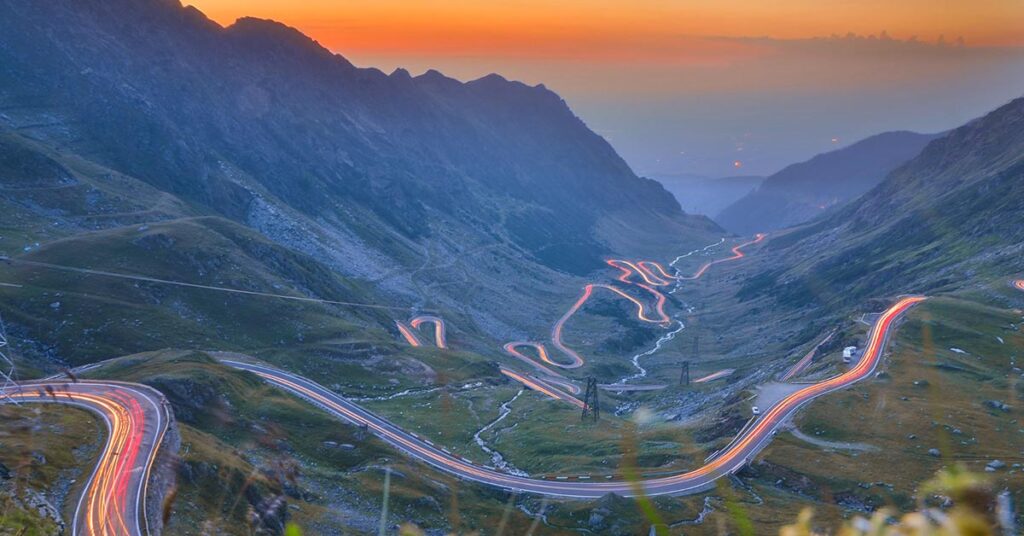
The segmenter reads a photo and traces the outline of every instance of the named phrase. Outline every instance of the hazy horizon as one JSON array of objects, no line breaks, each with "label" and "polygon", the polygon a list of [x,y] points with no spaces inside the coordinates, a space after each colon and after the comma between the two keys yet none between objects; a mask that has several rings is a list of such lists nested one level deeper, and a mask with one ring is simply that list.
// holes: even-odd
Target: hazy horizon
[{"label": "hazy horizon", "polygon": [[949,4],[938,10],[916,1],[879,11],[876,1],[811,9],[806,2],[791,0],[772,10],[735,1],[709,7],[690,2],[644,2],[628,9],[604,2],[587,6],[575,1],[553,8],[531,1],[513,7],[475,6],[449,0],[422,7],[382,1],[372,6],[316,1],[297,7],[282,1],[195,0],[190,3],[224,26],[243,16],[267,17],[295,27],[361,67],[373,67],[389,72],[402,67],[415,75],[433,69],[463,81],[494,73],[532,85],[541,83],[560,94],[589,126],[608,140],[639,175],[693,174],[703,176],[768,175],[790,164],[884,131],[903,130],[931,133],[954,128],[1024,94],[1024,44],[1014,28],[1024,22],[1024,7],[997,1]]}]

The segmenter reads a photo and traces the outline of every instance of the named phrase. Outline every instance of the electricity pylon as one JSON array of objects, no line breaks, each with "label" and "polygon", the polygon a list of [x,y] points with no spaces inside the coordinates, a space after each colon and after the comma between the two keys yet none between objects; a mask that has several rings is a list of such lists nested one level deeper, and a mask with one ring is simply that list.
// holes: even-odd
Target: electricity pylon
[{"label": "electricity pylon", "polygon": [[584,398],[583,400],[584,404],[581,416],[581,420],[586,420],[589,416],[593,422],[598,422],[600,415],[600,410],[599,405],[597,380],[593,377],[588,377]]},{"label": "electricity pylon", "polygon": [[17,401],[9,397],[8,390],[17,385],[14,379],[15,375],[15,365],[12,359],[8,358],[8,341],[5,326],[0,316],[0,377],[2,377],[2,385],[0,385],[0,399],[7,398],[17,405]]}]

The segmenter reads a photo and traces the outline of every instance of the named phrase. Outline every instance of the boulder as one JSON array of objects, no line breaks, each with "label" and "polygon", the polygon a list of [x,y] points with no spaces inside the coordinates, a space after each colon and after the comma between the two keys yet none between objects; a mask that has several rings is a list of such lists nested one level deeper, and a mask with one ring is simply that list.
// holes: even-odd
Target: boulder
[{"label": "boulder", "polygon": [[1005,468],[1006,464],[1000,460],[997,459],[990,462],[986,465],[985,470],[987,472],[993,472],[997,470]]}]

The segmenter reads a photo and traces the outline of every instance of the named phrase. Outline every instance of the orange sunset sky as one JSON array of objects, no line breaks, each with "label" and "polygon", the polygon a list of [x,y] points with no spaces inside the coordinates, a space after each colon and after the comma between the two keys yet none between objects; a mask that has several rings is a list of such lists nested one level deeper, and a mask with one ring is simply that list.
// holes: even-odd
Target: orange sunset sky
[{"label": "orange sunset sky", "polygon": [[742,172],[767,174],[786,164],[884,130],[901,129],[936,131],[952,128],[1024,92],[1024,0],[781,0],[767,1],[617,0],[510,1],[464,0],[184,0],[224,26],[244,15],[272,19],[293,26],[361,67],[376,67],[388,73],[401,66],[418,75],[431,67],[464,81],[494,72],[531,84],[543,83],[560,94],[593,129],[607,138],[639,173],[691,173],[714,176],[735,173],[734,161],[743,161]]},{"label": "orange sunset sky", "polygon": [[628,52],[640,60],[672,51],[658,43],[681,36],[769,36],[779,38],[796,38],[848,33],[870,34],[885,30],[897,37],[905,38],[916,35],[925,40],[963,36],[970,44],[1021,44],[1024,40],[1024,4],[1018,0],[856,0],[852,1],[778,0],[769,2],[744,0],[693,1],[689,0],[570,0],[561,2],[530,0],[503,2],[480,0],[361,1],[329,0],[191,0],[193,4],[224,25],[243,15],[275,19],[301,29],[329,48],[353,54],[386,55],[457,55],[473,53],[557,56],[585,48],[594,56]]}]

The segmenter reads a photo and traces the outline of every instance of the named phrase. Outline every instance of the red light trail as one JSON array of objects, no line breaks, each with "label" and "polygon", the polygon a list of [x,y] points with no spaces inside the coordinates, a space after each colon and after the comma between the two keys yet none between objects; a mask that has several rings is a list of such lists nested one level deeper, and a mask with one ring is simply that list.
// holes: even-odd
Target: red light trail
[{"label": "red light trail", "polygon": [[[685,494],[706,490],[715,480],[741,469],[771,440],[774,434],[799,408],[820,396],[843,389],[870,376],[879,363],[886,343],[896,321],[910,308],[926,298],[922,297],[904,297],[884,312],[873,327],[862,360],[847,372],[791,393],[772,406],[728,446],[701,467],[679,474],[636,481],[609,480],[605,481],[532,478],[504,473],[457,456],[373,414],[341,396],[305,378],[258,364],[234,361],[223,361],[228,365],[255,373],[270,383],[311,402],[344,420],[367,428],[378,437],[411,456],[447,473],[469,480],[507,489],[563,497],[598,498],[612,492],[626,497]],[[503,373],[553,398],[563,399],[562,394],[535,379],[504,369]]]},{"label": "red light trail", "polygon": [[[648,260],[635,262],[621,259],[607,259],[606,263],[620,272],[615,280],[625,285],[639,288],[653,296],[655,301],[653,318],[647,306],[641,301],[615,286],[601,283],[591,283],[584,286],[583,293],[553,326],[551,333],[551,344],[571,360],[567,363],[555,361],[542,343],[526,341],[516,341],[508,343],[504,346],[505,351],[514,357],[530,364],[549,376],[562,377],[552,370],[519,351],[519,347],[532,347],[542,362],[557,367],[568,369],[580,368],[585,362],[584,357],[563,342],[564,325],[592,298],[595,289],[604,289],[612,292],[634,304],[637,311],[636,316],[641,321],[666,326],[672,321],[664,309],[667,298],[657,287],[669,286],[680,280],[694,280],[703,276],[712,265],[737,260],[744,257],[743,248],[760,242],[765,238],[766,234],[757,234],[754,239],[731,248],[734,256],[709,262],[700,267],[694,275],[686,277],[672,274],[660,263]],[[642,282],[633,281],[634,276],[639,276]]]},{"label": "red light trail", "polygon": [[439,317],[431,315],[421,315],[410,320],[409,325],[396,320],[396,325],[403,338],[412,346],[419,347],[423,344],[414,330],[418,330],[423,323],[430,323],[434,324],[434,341],[437,348],[443,349],[447,349],[446,328],[444,320]]},{"label": "red light trail", "polygon": [[141,536],[149,532],[145,503],[149,476],[170,419],[170,413],[161,394],[146,386],[116,382],[100,382],[82,381],[74,382],[50,381],[22,383],[6,393],[5,400],[27,403],[57,403],[79,407],[97,414],[105,423],[108,434],[107,442],[77,504],[72,525],[72,535],[108,536],[123,535]]}]

